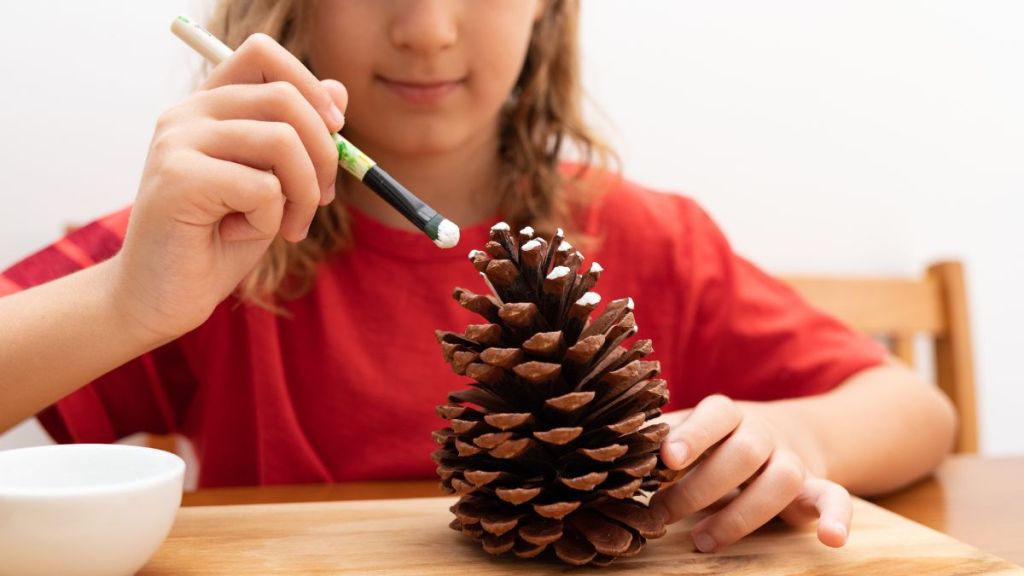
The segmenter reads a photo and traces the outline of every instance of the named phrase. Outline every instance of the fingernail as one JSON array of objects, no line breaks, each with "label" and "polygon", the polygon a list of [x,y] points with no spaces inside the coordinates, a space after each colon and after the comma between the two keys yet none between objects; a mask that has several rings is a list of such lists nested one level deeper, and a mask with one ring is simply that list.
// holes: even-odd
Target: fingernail
[{"label": "fingernail", "polygon": [[693,534],[694,542],[698,550],[705,553],[711,552],[715,549],[717,545],[714,539],[707,533]]},{"label": "fingernail", "polygon": [[688,455],[688,450],[686,445],[682,442],[677,441],[673,441],[668,444],[668,450],[672,457],[678,462],[680,468],[685,463]]},{"label": "fingernail", "polygon": [[842,523],[838,521],[833,521],[828,524],[834,532],[842,537],[844,541],[848,538],[848,531],[846,526]]},{"label": "fingernail", "polygon": [[328,205],[334,198],[335,194],[333,185],[325,186],[321,191],[321,195],[319,203],[321,207]]},{"label": "fingernail", "polygon": [[345,120],[344,116],[340,110],[336,105],[332,105],[332,106],[329,112],[330,119],[334,125],[339,126],[339,130],[343,125]]}]

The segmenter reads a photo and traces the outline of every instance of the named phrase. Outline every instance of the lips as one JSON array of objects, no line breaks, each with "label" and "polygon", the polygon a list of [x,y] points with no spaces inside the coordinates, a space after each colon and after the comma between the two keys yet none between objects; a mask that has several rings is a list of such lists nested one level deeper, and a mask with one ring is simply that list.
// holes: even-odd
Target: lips
[{"label": "lips", "polygon": [[387,89],[406,102],[415,105],[438,105],[454,92],[464,85],[466,79],[446,80],[414,80],[394,79],[378,75],[377,80]]}]

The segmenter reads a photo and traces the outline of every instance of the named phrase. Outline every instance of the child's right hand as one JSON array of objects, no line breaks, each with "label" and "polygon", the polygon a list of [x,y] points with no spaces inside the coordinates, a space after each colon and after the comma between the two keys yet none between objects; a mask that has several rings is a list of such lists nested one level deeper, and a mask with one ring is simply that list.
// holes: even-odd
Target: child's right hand
[{"label": "child's right hand", "polygon": [[121,307],[149,338],[172,339],[200,325],[258,262],[276,235],[294,243],[304,238],[318,205],[325,205],[333,199],[338,157],[330,133],[341,129],[348,94],[338,81],[319,81],[295,57],[266,35],[253,35],[231,57],[216,68],[199,91],[161,115],[155,131],[122,251],[117,256],[115,288]]}]

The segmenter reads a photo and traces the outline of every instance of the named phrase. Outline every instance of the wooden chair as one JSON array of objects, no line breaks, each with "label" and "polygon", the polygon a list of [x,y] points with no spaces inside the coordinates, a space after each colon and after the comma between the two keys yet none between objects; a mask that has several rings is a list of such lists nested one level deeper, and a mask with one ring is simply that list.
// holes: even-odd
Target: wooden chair
[{"label": "wooden chair", "polygon": [[816,277],[786,277],[782,279],[795,287],[811,304],[833,315],[860,331],[886,339],[894,356],[915,367],[914,339],[917,334],[925,334],[933,339],[935,375],[938,386],[950,397],[959,415],[959,429],[957,434],[955,450],[962,453],[975,453],[978,449],[978,434],[973,372],[973,363],[964,276],[961,262],[947,261],[931,265],[923,277],[912,279]]}]

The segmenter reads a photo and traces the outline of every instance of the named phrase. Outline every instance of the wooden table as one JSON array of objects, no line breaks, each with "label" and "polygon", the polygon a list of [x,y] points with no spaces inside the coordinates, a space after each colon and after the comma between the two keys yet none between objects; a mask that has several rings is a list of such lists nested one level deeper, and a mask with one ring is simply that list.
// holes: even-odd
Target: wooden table
[{"label": "wooden table", "polygon": [[[934,476],[895,494],[874,500],[878,505],[1000,557],[1024,566],[1024,458],[997,459],[968,456],[957,456],[949,459]],[[184,506],[190,506],[325,501],[428,497],[441,494],[435,481],[375,482],[315,485],[206,489],[184,495]]]},{"label": "wooden table", "polygon": [[878,505],[1003,558],[1024,566],[1024,457],[1008,458],[989,458],[966,456],[957,456],[948,460],[933,477],[894,494],[873,500]]}]

